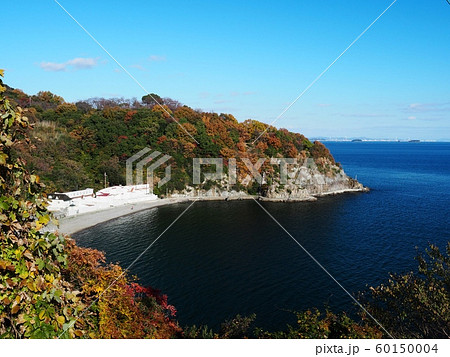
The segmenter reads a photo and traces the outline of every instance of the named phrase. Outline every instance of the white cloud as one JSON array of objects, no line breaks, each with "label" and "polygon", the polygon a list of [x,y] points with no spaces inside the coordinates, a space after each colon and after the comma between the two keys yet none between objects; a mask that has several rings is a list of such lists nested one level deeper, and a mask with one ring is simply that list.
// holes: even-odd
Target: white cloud
[{"label": "white cloud", "polygon": [[149,58],[150,61],[166,61],[166,56],[156,55],[150,55]]},{"label": "white cloud", "polygon": [[84,58],[78,57],[61,63],[55,62],[41,62],[39,65],[43,70],[48,71],[66,71],[70,69],[75,70],[86,69],[90,69],[98,65],[98,58]]},{"label": "white cloud", "polygon": [[448,112],[450,109],[450,102],[437,102],[433,103],[415,103],[409,104],[405,110],[406,112],[411,113],[424,112],[422,113],[437,112]]},{"label": "white cloud", "polygon": [[146,68],[143,66],[139,64],[134,64],[129,66],[132,68],[134,68],[142,71],[146,71]]},{"label": "white cloud", "polygon": [[367,118],[377,118],[381,117],[382,118],[386,117],[390,117],[393,115],[389,114],[369,113],[339,113],[338,115],[345,117]]},{"label": "white cloud", "polygon": [[46,71],[65,71],[66,69],[66,64],[64,63],[46,62],[41,62],[40,65],[40,67]]},{"label": "white cloud", "polygon": [[92,68],[96,66],[98,61],[98,58],[75,58],[66,62],[67,65],[72,66],[76,69],[87,69]]},{"label": "white cloud", "polygon": [[417,118],[414,116],[408,116],[408,118],[406,119],[410,120],[414,120]]}]

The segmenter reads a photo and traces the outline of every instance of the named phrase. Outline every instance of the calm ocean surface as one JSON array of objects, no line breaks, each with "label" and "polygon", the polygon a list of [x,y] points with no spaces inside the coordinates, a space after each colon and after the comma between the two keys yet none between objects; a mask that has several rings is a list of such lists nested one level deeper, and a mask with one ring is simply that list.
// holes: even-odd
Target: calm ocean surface
[{"label": "calm ocean surface", "polygon": [[[204,324],[214,327],[237,314],[245,315],[253,313],[257,315],[256,325],[269,329],[283,329],[286,324],[295,322],[290,311],[317,307],[322,309],[326,306],[337,312],[341,310],[355,311],[352,300],[278,227],[254,201],[238,202],[196,202],[186,214],[132,267],[131,272],[139,276],[141,283],[160,289],[169,296],[169,300],[178,310],[177,316],[181,325]],[[348,174],[372,189],[370,193],[347,194],[320,199],[316,202],[282,203],[261,203],[349,292],[356,292],[386,280],[389,272],[404,272],[415,269],[415,248],[424,249],[430,241],[443,248],[450,237],[450,143],[409,143],[327,142],[326,145]],[[108,261],[118,262],[125,268],[186,208],[187,203],[151,209],[104,223],[74,235],[80,245],[99,249],[106,252]]]}]

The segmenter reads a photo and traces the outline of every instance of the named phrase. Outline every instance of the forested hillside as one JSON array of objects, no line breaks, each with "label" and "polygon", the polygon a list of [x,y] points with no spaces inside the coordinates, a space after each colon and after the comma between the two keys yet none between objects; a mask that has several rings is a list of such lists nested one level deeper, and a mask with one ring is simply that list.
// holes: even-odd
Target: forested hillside
[{"label": "forested hillside", "polygon": [[[314,309],[295,313],[297,323],[281,331],[267,331],[251,326],[255,316],[239,316],[222,324],[220,331],[214,332],[206,326],[181,328],[174,318],[175,308],[168,304],[167,296],[152,288],[141,286],[118,265],[105,263],[105,256],[99,251],[78,247],[71,238],[41,230],[51,219],[39,176],[29,172],[21,155],[27,156],[32,166],[46,174],[50,185],[70,188],[70,177],[95,183],[102,166],[109,169],[108,160],[114,160],[118,180],[122,180],[123,150],[135,150],[119,143],[133,142],[135,146],[154,144],[167,149],[177,158],[177,163],[185,163],[183,154],[199,152],[214,155],[226,148],[251,156],[239,145],[245,145],[243,138],[253,138],[264,124],[253,122],[239,124],[231,116],[200,113],[172,102],[166,107],[175,113],[184,113],[183,125],[211,145],[209,151],[193,144],[181,134],[175,138],[177,127],[154,107],[148,108],[138,103],[118,102],[114,102],[114,110],[109,106],[93,109],[106,101],[66,104],[60,98],[47,92],[30,97],[17,90],[8,89],[8,95],[15,103],[4,98],[3,73],[0,69],[0,302],[0,338],[241,338],[246,337],[269,338],[375,338],[393,336],[399,338],[449,338],[450,314],[450,244],[441,252],[434,244],[423,254],[417,255],[418,271],[400,275],[392,274],[387,282],[360,293],[359,299],[367,311],[378,319],[383,328],[362,311],[356,322],[345,314],[322,313]],[[299,155],[308,155],[326,166],[333,159],[320,143],[311,144],[301,135],[270,129],[270,135],[257,145],[260,153],[270,154],[267,142],[277,143],[275,154],[284,154],[286,149],[296,150]],[[114,125],[104,125],[111,122],[127,131],[131,139],[119,140],[120,133]],[[148,119],[145,129],[135,121],[138,117]],[[187,177],[186,167],[179,166],[180,178]],[[137,134],[139,127],[147,134],[142,142]],[[57,178],[58,171],[72,176]],[[89,158],[97,159],[96,165],[89,165]],[[37,134],[30,126],[30,120],[35,123]],[[29,105],[26,111],[15,105]],[[204,133],[211,133],[210,140]],[[116,153],[112,159],[107,155]],[[104,146],[99,146],[103,137]]]},{"label": "forested hillside", "polygon": [[[66,103],[63,98],[45,90],[29,96],[20,90],[7,87],[6,95],[12,103],[28,109],[28,116],[35,127],[31,136],[31,145],[20,145],[15,153],[27,162],[27,168],[36,172],[47,185],[47,191],[60,191],[80,189],[87,187],[101,188],[105,172],[110,185],[125,184],[125,160],[145,146],[172,156],[172,178],[163,191],[183,190],[186,185],[192,184],[192,157],[248,158],[255,163],[259,157],[313,158],[320,171],[332,176],[336,170],[334,159],[326,148],[319,142],[311,143],[304,135],[270,127],[253,146],[252,142],[269,126],[263,123],[250,119],[240,123],[230,114],[209,113],[193,109],[169,98],[161,98],[155,94],[144,96],[141,101],[134,100],[93,98],[75,103]],[[238,185],[235,190],[255,193],[255,184],[244,187]],[[238,160],[238,177],[247,175],[247,168]],[[267,161],[263,170],[270,172],[276,169]],[[163,107],[157,104],[155,98]]]},{"label": "forested hillside", "polygon": [[45,199],[42,194],[43,186],[38,176],[26,171],[24,159],[12,157],[13,147],[28,143],[29,120],[22,109],[13,105],[4,97],[3,70],[0,71],[0,261],[0,338],[133,338],[156,337],[166,338],[180,336],[181,330],[172,318],[175,314],[175,308],[167,304],[167,297],[156,290],[141,286],[120,267],[114,264],[106,265],[104,255],[99,251],[78,247],[69,237],[41,230],[51,219]]}]

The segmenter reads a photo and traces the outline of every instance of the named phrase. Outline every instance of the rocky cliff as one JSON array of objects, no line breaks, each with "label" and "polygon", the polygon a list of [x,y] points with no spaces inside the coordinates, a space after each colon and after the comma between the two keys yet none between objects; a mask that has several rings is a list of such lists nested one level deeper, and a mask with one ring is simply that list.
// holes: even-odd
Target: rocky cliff
[{"label": "rocky cliff", "polygon": [[[175,191],[168,197],[186,197],[195,198],[199,197],[205,200],[232,200],[257,198],[261,200],[285,202],[286,201],[311,201],[316,199],[321,196],[344,193],[345,192],[365,192],[369,190],[356,180],[348,176],[341,167],[337,164],[329,162],[322,166],[318,166],[312,158],[307,158],[299,162],[289,165],[284,179],[275,169],[271,174],[261,173],[262,179],[255,195],[251,195],[245,190],[236,190],[233,185],[229,185],[229,176],[223,175],[221,180],[217,180],[209,183],[208,188],[205,188],[206,181],[200,186],[195,187],[191,186],[187,186],[184,190],[179,191]],[[272,159],[272,164],[280,164],[280,159]],[[247,185],[251,184],[252,179]]]}]

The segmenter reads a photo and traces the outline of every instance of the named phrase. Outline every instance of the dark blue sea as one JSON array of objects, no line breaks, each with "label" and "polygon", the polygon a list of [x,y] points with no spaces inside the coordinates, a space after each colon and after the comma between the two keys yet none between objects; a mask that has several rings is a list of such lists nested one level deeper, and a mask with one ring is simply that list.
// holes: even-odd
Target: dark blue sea
[{"label": "dark blue sea", "polygon": [[[221,322],[238,314],[245,315],[256,313],[256,325],[271,330],[284,328],[286,324],[295,322],[291,311],[316,307],[320,309],[329,308],[336,312],[344,310],[354,314],[357,310],[349,296],[253,201],[235,202],[197,202],[131,267],[131,273],[137,275],[142,283],[162,290],[177,309],[177,316],[181,325],[204,324],[217,328]],[[370,193],[353,193],[321,198],[316,202],[282,203],[261,203],[351,294],[387,280],[389,272],[403,273],[416,269],[416,249],[423,250],[431,242],[443,248],[450,237],[450,143],[348,142],[325,142],[327,146],[349,175],[371,188]],[[125,268],[162,233],[189,204],[179,204],[144,211],[95,226],[74,235],[80,245],[99,249],[106,252],[108,261],[118,262]]]}]

